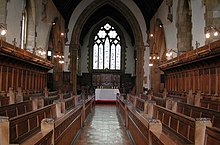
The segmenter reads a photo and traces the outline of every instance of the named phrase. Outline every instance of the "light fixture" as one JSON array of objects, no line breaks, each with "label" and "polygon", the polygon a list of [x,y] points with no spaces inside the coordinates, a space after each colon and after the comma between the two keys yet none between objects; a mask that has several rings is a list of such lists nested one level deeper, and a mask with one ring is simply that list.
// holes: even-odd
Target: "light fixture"
[{"label": "light fixture", "polygon": [[61,36],[64,36],[64,33],[62,31]]},{"label": "light fixture", "polygon": [[159,53],[151,53],[149,57],[149,66],[153,66],[154,63],[158,63],[160,58],[161,57],[157,54]]},{"label": "light fixture", "polygon": [[151,33],[150,36],[151,37],[155,36]]},{"label": "light fixture", "polygon": [[50,50],[47,51],[47,56],[51,57],[52,55],[52,51]]},{"label": "light fixture", "polygon": [[7,33],[6,24],[2,23],[0,23],[0,32],[1,36],[3,36]]},{"label": "light fixture", "polygon": [[173,51],[174,53],[178,53],[178,52],[172,49],[170,49],[166,54],[167,58],[169,58],[173,57]]},{"label": "light fixture", "polygon": [[213,36],[217,37],[219,35],[220,29],[218,26],[207,26],[206,29],[206,34],[205,35],[208,40],[211,36]]}]

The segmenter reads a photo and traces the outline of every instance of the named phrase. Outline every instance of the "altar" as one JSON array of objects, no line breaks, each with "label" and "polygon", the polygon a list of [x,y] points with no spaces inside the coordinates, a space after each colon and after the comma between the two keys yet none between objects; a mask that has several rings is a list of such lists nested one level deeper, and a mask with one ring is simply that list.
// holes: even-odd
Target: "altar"
[{"label": "altar", "polygon": [[106,89],[102,88],[104,89],[96,89],[95,92],[95,100],[98,101],[116,101],[116,97],[117,93],[121,93],[119,91],[119,89]]}]

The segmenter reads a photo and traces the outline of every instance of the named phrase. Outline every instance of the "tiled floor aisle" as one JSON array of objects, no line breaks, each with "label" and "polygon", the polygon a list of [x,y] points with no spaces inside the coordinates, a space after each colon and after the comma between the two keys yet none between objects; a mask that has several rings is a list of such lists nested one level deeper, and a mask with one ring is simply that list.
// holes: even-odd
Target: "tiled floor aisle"
[{"label": "tiled floor aisle", "polygon": [[85,125],[75,144],[76,145],[132,145],[129,138],[128,137],[124,127],[123,127],[121,122],[117,115],[116,110],[116,106],[114,105],[96,105],[95,110],[94,116],[91,117],[91,118]]}]

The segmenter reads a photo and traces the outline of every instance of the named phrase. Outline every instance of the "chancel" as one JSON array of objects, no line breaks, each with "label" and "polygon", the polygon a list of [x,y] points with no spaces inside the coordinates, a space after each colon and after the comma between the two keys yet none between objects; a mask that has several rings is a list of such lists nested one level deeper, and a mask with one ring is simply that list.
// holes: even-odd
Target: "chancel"
[{"label": "chancel", "polygon": [[0,145],[146,145],[220,145],[220,34],[220,0],[0,0]]}]

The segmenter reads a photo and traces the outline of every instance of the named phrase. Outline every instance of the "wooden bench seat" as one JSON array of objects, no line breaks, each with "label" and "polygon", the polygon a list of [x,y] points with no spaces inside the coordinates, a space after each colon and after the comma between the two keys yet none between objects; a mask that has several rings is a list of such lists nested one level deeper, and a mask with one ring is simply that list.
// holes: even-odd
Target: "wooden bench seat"
[{"label": "wooden bench seat", "polygon": [[30,100],[28,101],[26,101],[14,104],[4,106],[0,107],[0,116],[5,116],[11,118],[25,113],[29,112],[33,110],[32,105],[32,101]]},{"label": "wooden bench seat", "polygon": [[4,96],[0,96],[0,106],[4,106],[9,104],[9,97]]},{"label": "wooden bench seat", "polygon": [[201,99],[200,102],[200,106],[206,108],[216,110],[216,111],[220,111],[220,101],[214,100]]},{"label": "wooden bench seat", "polygon": [[219,140],[220,134],[220,129],[213,127],[207,127],[206,130],[205,145],[220,145],[220,138]]},{"label": "wooden bench seat", "polygon": [[126,100],[122,99],[119,97],[117,97],[117,102],[116,102],[118,110],[123,119],[124,124],[128,130],[131,137],[135,144],[142,145],[150,145],[148,144],[157,145],[176,145],[173,141],[166,136],[162,131],[162,125],[160,122],[160,121],[154,119],[152,120],[147,114],[143,114],[136,110],[136,109],[133,105],[133,104]]},{"label": "wooden bench seat", "polygon": [[47,133],[39,132],[34,135],[33,136],[22,143],[19,145],[52,145],[53,130],[52,130]]},{"label": "wooden bench seat", "polygon": [[177,102],[177,112],[178,112],[193,118],[210,118],[213,126],[214,127],[220,128],[220,112],[214,110],[208,109],[201,107],[199,107],[188,104],[180,102]]},{"label": "wooden bench seat", "polygon": [[33,111],[14,117],[9,119],[10,127],[10,143],[21,143],[26,139],[36,133],[40,131],[40,126],[41,120],[43,120],[45,118],[52,118],[56,119],[56,108],[55,104],[53,104],[42,108],[35,111]]},{"label": "wooden bench seat", "polygon": [[207,126],[211,126],[211,122],[210,119],[205,118],[203,119],[195,119],[179,113],[176,113],[170,110],[160,106],[156,105],[154,105],[154,110],[153,117],[156,119],[162,120],[161,121],[164,127],[168,128],[167,129],[175,134],[185,141],[186,144],[190,144],[201,145],[204,143],[204,134],[205,136],[204,127]]}]

